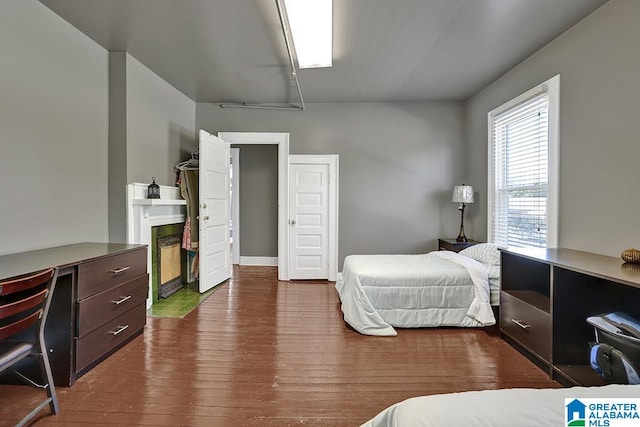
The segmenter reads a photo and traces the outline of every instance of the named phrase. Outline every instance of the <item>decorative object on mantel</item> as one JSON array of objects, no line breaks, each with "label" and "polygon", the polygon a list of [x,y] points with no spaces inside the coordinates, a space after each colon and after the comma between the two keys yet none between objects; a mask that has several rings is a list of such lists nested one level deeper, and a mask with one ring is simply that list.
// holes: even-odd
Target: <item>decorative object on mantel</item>
[{"label": "decorative object on mantel", "polygon": [[149,185],[147,191],[147,198],[150,199],[160,199],[160,188],[158,184],[156,184],[156,178],[152,176],[152,184]]},{"label": "decorative object on mantel", "polygon": [[621,257],[625,262],[629,263],[640,264],[640,250],[634,248],[630,248],[625,250],[621,253]]},{"label": "decorative object on mantel", "polygon": [[460,186],[455,186],[453,192],[452,202],[459,203],[458,209],[461,211],[461,219],[459,235],[457,236],[456,241],[461,242],[467,242],[468,240],[464,233],[464,213],[465,207],[467,203],[474,203],[474,195],[472,186],[467,186],[464,184]]}]

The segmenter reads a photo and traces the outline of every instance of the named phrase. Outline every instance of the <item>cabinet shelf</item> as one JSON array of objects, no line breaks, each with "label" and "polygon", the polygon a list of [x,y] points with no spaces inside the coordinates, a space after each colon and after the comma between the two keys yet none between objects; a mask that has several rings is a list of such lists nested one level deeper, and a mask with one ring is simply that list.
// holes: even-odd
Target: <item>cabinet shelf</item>
[{"label": "cabinet shelf", "polygon": [[505,290],[504,292],[516,298],[525,303],[535,307],[547,313],[551,312],[550,311],[550,297],[534,290]]}]

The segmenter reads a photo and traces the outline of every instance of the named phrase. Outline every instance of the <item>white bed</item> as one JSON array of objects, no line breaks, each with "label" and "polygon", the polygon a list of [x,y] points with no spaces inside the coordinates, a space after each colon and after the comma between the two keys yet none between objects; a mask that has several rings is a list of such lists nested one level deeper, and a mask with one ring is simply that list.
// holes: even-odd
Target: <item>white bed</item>
[{"label": "white bed", "polygon": [[446,326],[477,327],[496,324],[490,303],[497,303],[499,296],[499,252],[494,244],[478,244],[460,252],[438,251],[417,255],[351,255],[345,258],[342,276],[335,285],[340,297],[345,321],[357,331],[366,335],[393,336],[397,334],[393,327],[408,328]]},{"label": "white bed", "polygon": [[[409,399],[389,407],[367,422],[361,427],[410,427],[414,426],[429,427],[485,426],[489,427],[518,427],[566,426],[575,413],[569,416],[565,415],[565,399],[609,399],[632,398],[640,400],[640,385],[608,385],[599,387],[578,387],[554,389],[509,389],[476,391],[418,397]],[[586,411],[587,424],[572,424],[576,425],[592,425],[605,426],[604,419],[595,419],[603,413],[592,415]],[[629,415],[634,419],[626,419],[627,424],[610,424],[613,425],[640,425],[640,420],[635,418],[639,412]],[[596,424],[589,424],[589,421],[600,421]],[[636,406],[640,412],[640,405]]]}]

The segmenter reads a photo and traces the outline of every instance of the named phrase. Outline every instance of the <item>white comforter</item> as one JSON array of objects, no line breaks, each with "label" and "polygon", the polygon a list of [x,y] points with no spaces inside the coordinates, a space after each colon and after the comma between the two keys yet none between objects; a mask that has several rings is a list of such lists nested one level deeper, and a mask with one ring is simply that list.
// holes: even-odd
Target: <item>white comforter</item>
[{"label": "white comforter", "polygon": [[[412,398],[391,406],[366,423],[361,427],[459,427],[479,426],[496,427],[526,427],[567,426],[565,414],[565,399],[573,399],[640,398],[640,385],[609,385],[600,387],[578,387],[555,389],[514,389],[488,390],[426,396]],[[581,425],[595,425],[602,426],[609,425],[605,420],[592,419]],[[638,425],[640,419],[624,420],[631,424],[610,424],[613,425]],[[595,424],[589,424],[590,421],[600,422]]]},{"label": "white comforter", "polygon": [[474,327],[496,324],[489,300],[489,286],[487,272],[483,265],[472,259],[449,251],[436,251],[420,255],[352,255],[345,258],[342,279],[335,284],[341,300],[345,321],[360,333],[368,335],[393,336],[397,334],[393,327],[457,326]]}]

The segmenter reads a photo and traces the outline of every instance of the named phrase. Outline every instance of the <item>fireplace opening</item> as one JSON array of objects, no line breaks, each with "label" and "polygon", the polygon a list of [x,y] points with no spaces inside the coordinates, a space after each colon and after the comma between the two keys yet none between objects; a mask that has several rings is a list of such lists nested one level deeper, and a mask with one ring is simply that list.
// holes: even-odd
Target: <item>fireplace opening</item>
[{"label": "fireplace opening", "polygon": [[171,224],[152,227],[152,267],[153,303],[168,297],[177,292],[184,287],[187,282],[186,271],[187,255],[186,250],[182,249],[182,237],[184,228],[184,224]]},{"label": "fireplace opening", "polygon": [[160,298],[166,298],[184,287],[181,270],[181,236],[175,235],[157,238],[158,258],[158,293]]}]

